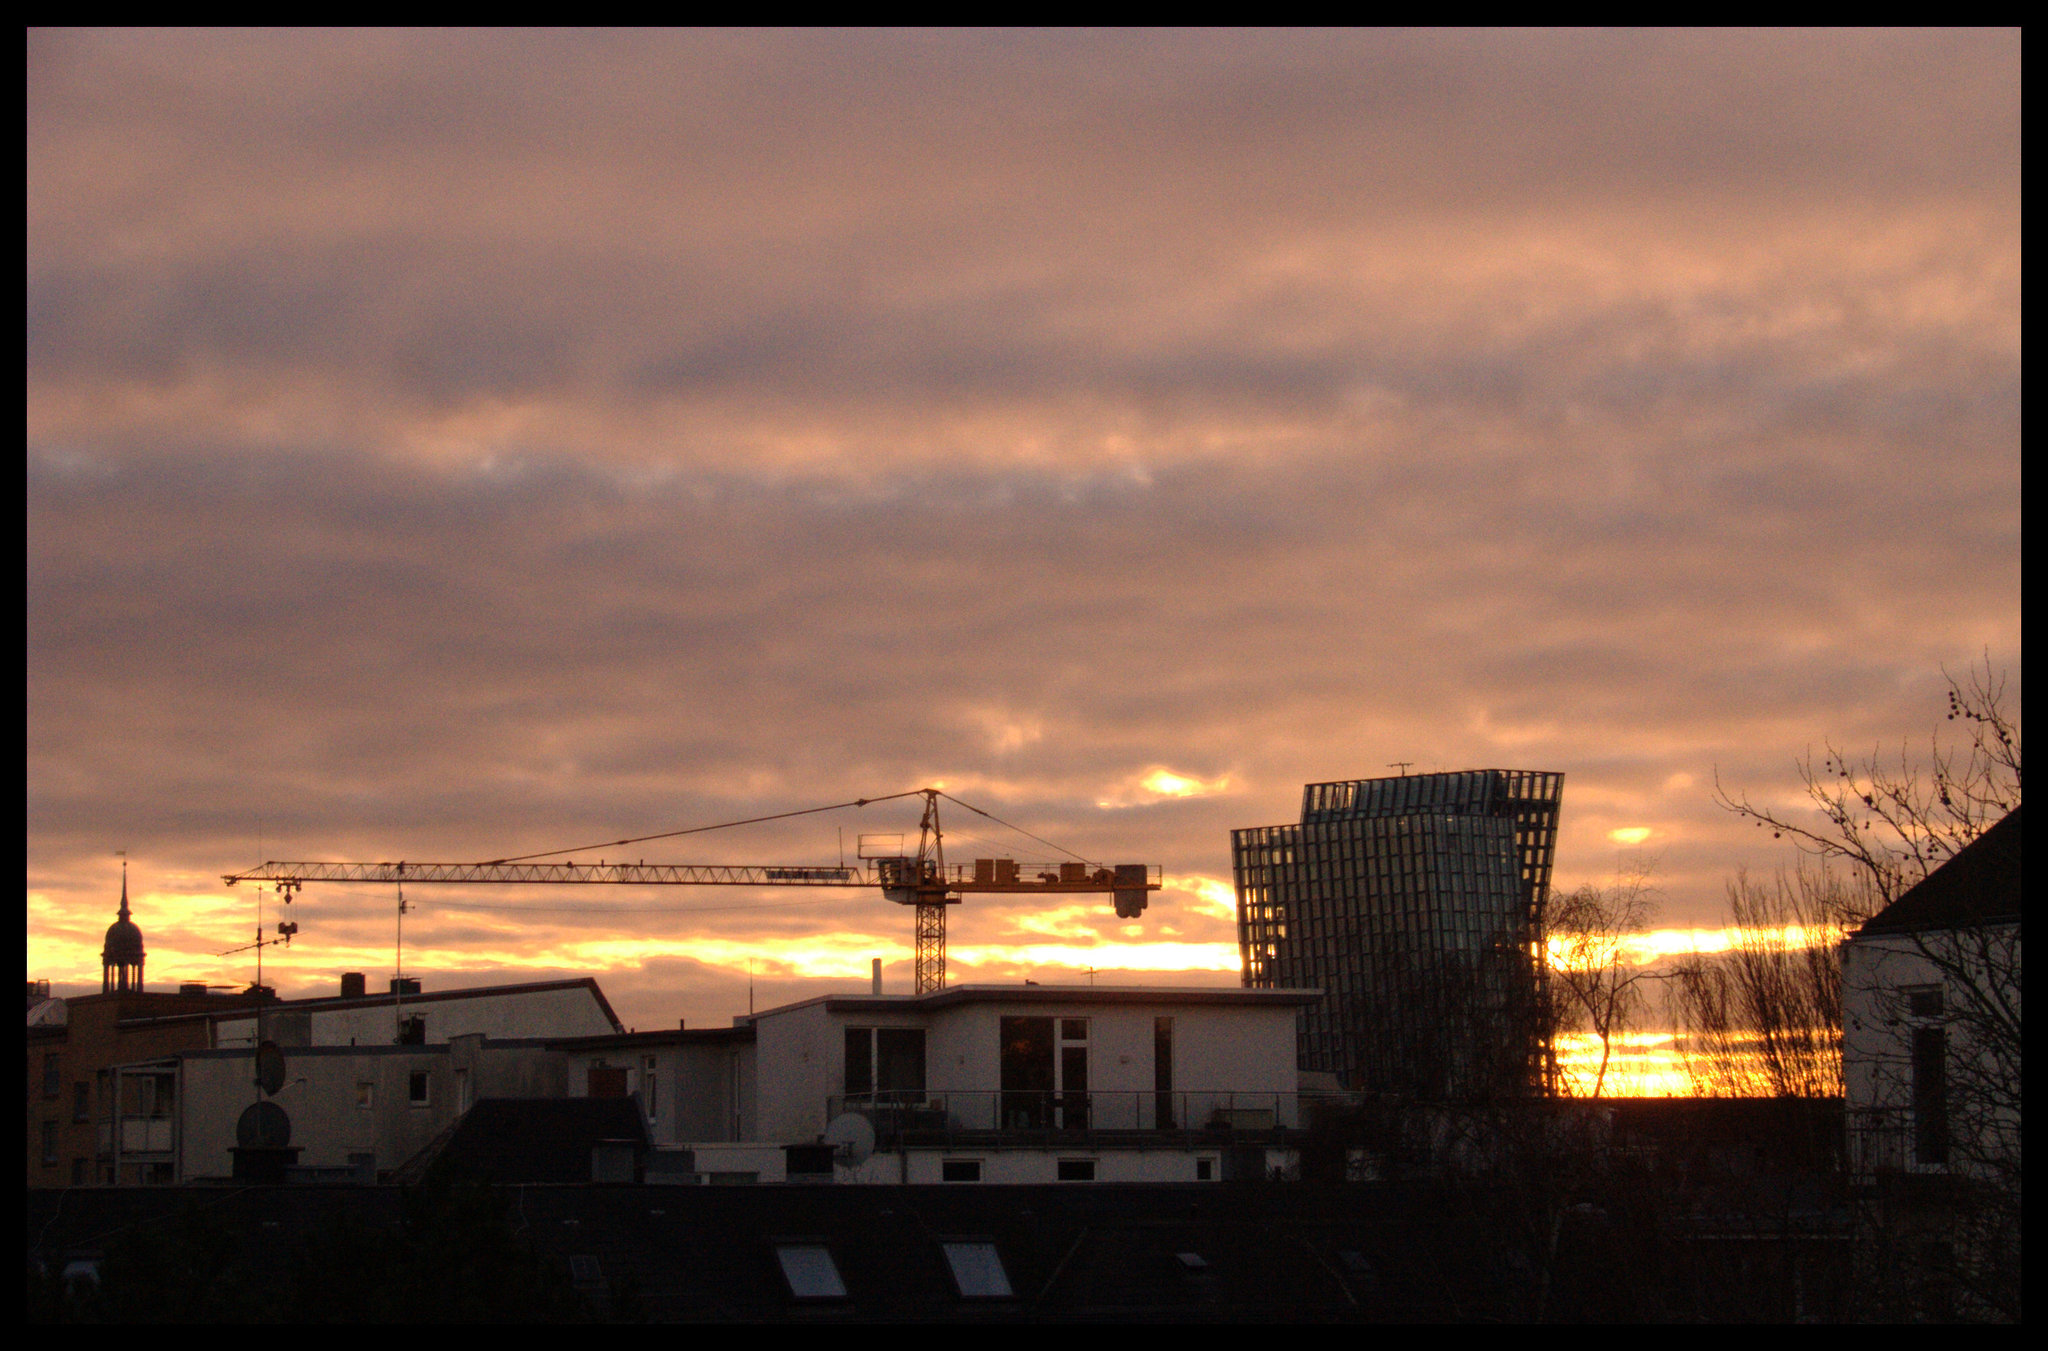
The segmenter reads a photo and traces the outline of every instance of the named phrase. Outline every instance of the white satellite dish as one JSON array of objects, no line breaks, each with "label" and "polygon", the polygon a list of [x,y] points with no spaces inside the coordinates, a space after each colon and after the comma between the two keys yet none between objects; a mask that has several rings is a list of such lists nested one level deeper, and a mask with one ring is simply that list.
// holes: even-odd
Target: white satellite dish
[{"label": "white satellite dish", "polygon": [[876,1141],[873,1125],[865,1116],[858,1113],[842,1113],[829,1123],[822,1137],[823,1142],[833,1146],[835,1162],[850,1167],[857,1167],[868,1159],[874,1152]]}]

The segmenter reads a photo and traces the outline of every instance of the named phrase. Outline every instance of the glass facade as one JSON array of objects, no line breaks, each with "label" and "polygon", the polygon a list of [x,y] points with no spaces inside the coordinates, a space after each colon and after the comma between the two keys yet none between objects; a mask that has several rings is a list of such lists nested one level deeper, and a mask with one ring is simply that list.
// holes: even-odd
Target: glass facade
[{"label": "glass facade", "polygon": [[1232,832],[1243,978],[1246,987],[1320,987],[1326,997],[1302,1013],[1298,1047],[1302,1068],[1336,1073],[1346,1086],[1436,1102],[1543,1094],[1554,1079],[1541,954],[1543,919],[1555,847],[1563,775],[1531,771],[1479,770],[1306,785],[1300,824],[1250,828]]}]

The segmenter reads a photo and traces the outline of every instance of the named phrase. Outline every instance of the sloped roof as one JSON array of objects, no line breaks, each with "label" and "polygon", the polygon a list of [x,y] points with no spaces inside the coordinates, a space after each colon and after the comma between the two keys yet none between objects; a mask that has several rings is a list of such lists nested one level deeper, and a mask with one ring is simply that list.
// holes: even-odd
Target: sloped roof
[{"label": "sloped roof", "polygon": [[638,1102],[630,1098],[546,1098],[538,1099],[483,1099],[471,1107],[438,1154],[438,1161],[469,1175],[500,1183],[589,1183],[592,1148],[603,1141],[629,1140],[644,1148],[647,1142]]},{"label": "sloped roof", "polygon": [[2019,920],[2022,877],[2022,841],[2021,808],[2017,808],[1862,926],[1859,936],[1971,927]]}]

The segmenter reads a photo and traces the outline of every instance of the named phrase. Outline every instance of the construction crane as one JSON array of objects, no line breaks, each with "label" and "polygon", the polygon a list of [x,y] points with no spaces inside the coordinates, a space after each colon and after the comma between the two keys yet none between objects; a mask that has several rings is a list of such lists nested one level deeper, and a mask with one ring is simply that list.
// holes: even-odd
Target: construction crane
[{"label": "construction crane", "polygon": [[[935,788],[839,805],[862,806],[896,797],[922,796],[925,800],[916,854],[902,853],[900,836],[879,837],[896,841],[892,852],[871,852],[862,836],[858,866],[758,865],[543,861],[544,855],[472,863],[268,861],[244,872],[222,875],[229,887],[245,881],[273,883],[287,899],[307,882],[426,884],[560,884],[693,885],[879,888],[887,900],[914,908],[916,939],[915,990],[920,994],[944,988],[946,976],[946,910],[969,894],[1056,895],[1110,893],[1118,917],[1138,918],[1162,883],[1159,865],[1133,864],[1094,867],[1083,861],[1062,862],[1027,874],[1013,858],[976,858],[970,867],[946,864],[938,802],[946,794]],[[605,848],[663,836],[648,836],[588,847]],[[956,799],[949,799],[982,816],[990,815]]]}]

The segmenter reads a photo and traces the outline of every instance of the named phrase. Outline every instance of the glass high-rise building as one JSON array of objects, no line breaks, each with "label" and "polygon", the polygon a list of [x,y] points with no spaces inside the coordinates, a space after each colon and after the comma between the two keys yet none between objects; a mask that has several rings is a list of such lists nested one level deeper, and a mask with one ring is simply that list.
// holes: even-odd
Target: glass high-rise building
[{"label": "glass high-rise building", "polygon": [[1555,1080],[1542,945],[1563,775],[1536,771],[1477,770],[1305,785],[1300,823],[1238,830],[1232,834],[1244,984],[1248,987],[1319,987],[1325,998],[1301,1012],[1299,1051],[1302,1068],[1335,1073],[1345,1086],[1428,1101],[1468,1101],[1542,1094]]}]

